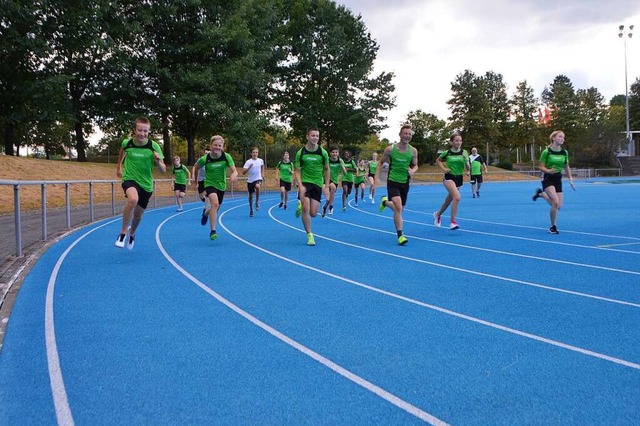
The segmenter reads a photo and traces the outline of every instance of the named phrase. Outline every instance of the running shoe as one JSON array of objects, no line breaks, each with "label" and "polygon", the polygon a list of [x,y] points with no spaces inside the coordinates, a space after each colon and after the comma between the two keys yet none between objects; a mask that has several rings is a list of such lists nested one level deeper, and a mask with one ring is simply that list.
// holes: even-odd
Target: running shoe
[{"label": "running shoe", "polygon": [[403,245],[405,245],[408,241],[408,239],[403,235],[402,235],[398,237],[398,244],[402,246]]},{"label": "running shoe", "polygon": [[328,203],[325,203],[323,207],[322,208],[322,212],[321,216],[323,219],[326,215],[328,207]]},{"label": "running shoe", "polygon": [[254,217],[254,215],[253,211],[250,211],[249,217]]},{"label": "running shoe", "polygon": [[201,220],[201,224],[202,226],[206,225],[206,224],[208,220],[209,212],[206,208],[204,209],[203,210]]},{"label": "running shoe", "polygon": [[437,212],[433,212],[434,224],[436,227],[440,227],[441,225],[441,216],[438,215]]},{"label": "running shoe", "polygon": [[533,197],[532,198],[534,202],[540,197],[543,192],[543,190],[539,188],[538,188],[535,193]]},{"label": "running shoe", "polygon": [[333,215],[333,206],[329,206],[329,215]]},{"label": "running shoe", "polygon": [[554,225],[549,228],[549,232],[553,234],[559,234],[559,232],[556,226],[557,225]]},{"label": "running shoe", "polygon": [[453,221],[450,224],[450,230],[455,230],[459,229],[459,226],[457,222]]},{"label": "running shoe", "polygon": [[371,198],[371,203],[374,204],[375,204],[375,200],[372,196]]},{"label": "running shoe", "polygon": [[134,239],[135,237],[131,235],[130,234],[127,243],[127,249],[130,251],[132,251],[134,247],[135,241]]},{"label": "running shoe", "polygon": [[260,205],[257,203],[256,202],[255,210],[258,211],[260,210]]},{"label": "running shoe", "polygon": [[286,211],[288,207],[287,204],[284,204],[283,207]]},{"label": "running shoe", "polygon": [[347,210],[346,206],[343,206],[342,211],[344,212],[348,211]]},{"label": "running shoe", "polygon": [[119,248],[124,248],[127,235],[125,234],[120,234],[116,240],[115,242],[115,246]]},{"label": "running shoe", "polygon": [[302,205],[301,201],[298,201],[297,207],[295,213],[295,217],[297,218],[301,216],[302,210]]},{"label": "running shoe", "polygon": [[386,203],[388,198],[385,196],[383,196],[380,203],[379,210],[381,213],[386,207]]},{"label": "running shoe", "polygon": [[315,242],[314,237],[312,233],[309,233],[307,234],[308,238],[307,245],[310,246],[315,246]]},{"label": "running shoe", "polygon": [[370,193],[369,195],[369,199],[372,200],[373,200],[373,197]]},{"label": "running shoe", "polygon": [[474,193],[472,193],[472,198],[476,198],[476,194]]},{"label": "running shoe", "polygon": [[278,208],[282,208],[284,203],[281,201],[279,204]]},{"label": "running shoe", "polygon": [[211,230],[210,233],[210,240],[216,240],[218,238],[218,234],[217,234],[216,230]]},{"label": "running shoe", "polygon": [[179,208],[175,211],[180,212],[184,211],[183,210],[182,208]]},{"label": "running shoe", "polygon": [[479,199],[480,198],[480,194],[479,191],[476,191],[476,195]]}]

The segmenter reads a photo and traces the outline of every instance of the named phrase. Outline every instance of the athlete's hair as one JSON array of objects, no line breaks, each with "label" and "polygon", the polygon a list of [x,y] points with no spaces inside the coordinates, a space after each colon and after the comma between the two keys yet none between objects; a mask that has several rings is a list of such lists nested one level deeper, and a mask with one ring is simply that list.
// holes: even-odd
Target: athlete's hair
[{"label": "athlete's hair", "polygon": [[565,133],[561,130],[556,130],[552,132],[549,137],[551,143],[553,143],[554,138],[559,134],[561,133],[563,134]]},{"label": "athlete's hair", "polygon": [[319,129],[317,127],[313,126],[309,127],[308,126],[307,132],[307,136],[310,132],[314,131],[318,131],[319,133]]},{"label": "athlete's hair", "polygon": [[176,154],[173,158],[173,160],[180,160],[180,157],[177,155]]},{"label": "athlete's hair", "polygon": [[336,150],[334,151],[339,151],[339,147],[334,145],[335,146],[331,146],[329,150],[329,152],[333,151]]},{"label": "athlete's hair", "polygon": [[451,134],[449,139],[451,143],[456,138],[454,137],[460,136],[462,139],[462,135],[461,134],[456,132],[456,133]]},{"label": "athlete's hair", "polygon": [[259,151],[259,148],[256,146],[252,147],[252,150],[250,151],[257,150]]},{"label": "athlete's hair", "polygon": [[399,134],[403,132],[402,131],[406,129],[413,130],[411,124],[404,124],[400,129]]},{"label": "athlete's hair", "polygon": [[150,123],[149,119],[143,116],[138,116],[134,122],[134,129],[136,128],[138,123],[150,125]]},{"label": "athlete's hair", "polygon": [[217,140],[221,140],[224,145],[224,138],[220,135],[215,135],[211,137],[210,142],[211,143],[215,142]]}]

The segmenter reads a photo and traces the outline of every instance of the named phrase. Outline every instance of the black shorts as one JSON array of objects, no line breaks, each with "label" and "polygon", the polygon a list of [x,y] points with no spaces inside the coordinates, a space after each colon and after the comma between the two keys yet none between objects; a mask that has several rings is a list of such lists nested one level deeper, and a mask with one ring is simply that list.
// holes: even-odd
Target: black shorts
[{"label": "black shorts", "polygon": [[445,173],[443,181],[450,180],[455,182],[457,188],[459,188],[464,185],[463,184],[463,176],[461,175],[453,175],[449,173]]},{"label": "black shorts", "polygon": [[285,189],[285,191],[290,191],[292,183],[290,182],[286,182],[281,179],[280,180],[280,187]]},{"label": "black shorts", "polygon": [[483,177],[480,173],[480,175],[470,175],[470,183],[473,184],[478,183],[482,183],[483,181]]},{"label": "black shorts", "polygon": [[225,191],[220,190],[212,186],[205,187],[205,191],[208,198],[213,193],[217,194],[218,199],[218,203],[221,205],[223,201],[225,193]]},{"label": "black shorts", "polygon": [[260,185],[262,182],[262,180],[255,180],[257,181],[247,183],[247,187],[249,194],[253,194],[255,192],[256,186],[256,185]]},{"label": "black shorts", "polygon": [[548,174],[544,173],[542,180],[542,188],[545,189],[551,186],[555,187],[556,193],[563,193],[562,186],[562,173]]},{"label": "black shorts", "polygon": [[375,178],[375,173],[370,173],[369,172],[368,177],[373,178]]},{"label": "black shorts", "polygon": [[405,183],[400,183],[388,180],[387,183],[387,193],[390,200],[394,197],[401,197],[402,205],[405,206],[407,200],[409,189],[409,182]]},{"label": "black shorts", "polygon": [[204,193],[205,191],[205,182],[203,179],[202,181],[198,181],[198,193]]},{"label": "black shorts", "polygon": [[146,209],[148,205],[150,198],[153,193],[145,191],[138,183],[132,180],[126,180],[122,182],[122,187],[124,191],[126,196],[127,189],[131,188],[135,188],[138,194],[138,200],[137,205],[141,207],[142,209]]},{"label": "black shorts", "polygon": [[353,186],[353,182],[346,181],[342,181],[340,185],[344,188],[346,185],[347,189],[346,191],[342,190],[345,192],[346,192],[348,196],[351,192]]},{"label": "black shorts", "polygon": [[322,194],[322,188],[312,183],[304,182],[303,181],[303,185],[304,185],[306,189],[305,196],[308,198],[315,200],[318,202],[322,201],[321,200]]},{"label": "black shorts", "polygon": [[186,192],[186,184],[182,184],[174,183],[174,191]]}]

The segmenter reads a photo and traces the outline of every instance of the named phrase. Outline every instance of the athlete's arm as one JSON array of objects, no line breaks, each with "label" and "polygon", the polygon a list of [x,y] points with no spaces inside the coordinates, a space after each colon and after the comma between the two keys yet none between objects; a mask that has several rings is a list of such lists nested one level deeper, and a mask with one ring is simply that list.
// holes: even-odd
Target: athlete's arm
[{"label": "athlete's arm", "polygon": [[123,148],[120,148],[118,158],[117,167],[117,171],[116,173],[118,178],[122,178],[122,164],[126,156],[126,153]]}]

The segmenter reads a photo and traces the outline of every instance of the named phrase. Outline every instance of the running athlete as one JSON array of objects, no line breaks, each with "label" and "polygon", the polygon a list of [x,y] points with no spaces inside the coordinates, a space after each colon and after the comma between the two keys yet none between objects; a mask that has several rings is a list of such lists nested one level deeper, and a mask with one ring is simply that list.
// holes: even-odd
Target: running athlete
[{"label": "running athlete", "polygon": [[347,208],[346,205],[348,197],[351,193],[354,181],[354,175],[357,171],[357,167],[356,163],[352,158],[350,151],[346,150],[343,154],[344,158],[343,162],[345,167],[346,173],[342,175],[342,179],[341,183],[342,189],[342,210],[346,212]]},{"label": "running athlete", "polygon": [[480,197],[480,188],[483,182],[483,177],[482,172],[487,172],[487,167],[485,162],[482,156],[478,154],[478,151],[476,147],[472,147],[471,154],[469,157],[470,169],[470,181],[472,192],[472,198]]},{"label": "running athlete", "polygon": [[264,161],[260,158],[258,158],[259,151],[258,147],[253,147],[251,153],[251,158],[246,161],[243,167],[242,174],[244,175],[248,173],[247,186],[250,212],[249,216],[253,217],[254,213],[253,208],[253,196],[255,192],[255,210],[258,211],[260,207],[259,203],[261,182],[263,182],[264,168]]},{"label": "running athlete", "polygon": [[322,217],[326,216],[328,210],[329,215],[333,215],[335,195],[340,179],[340,174],[345,175],[346,171],[343,160],[339,156],[339,149],[336,145],[330,148],[329,157],[330,179],[328,190],[329,195],[326,197],[326,201],[322,209]]},{"label": "running athlete", "polygon": [[376,188],[374,184],[374,179],[378,164],[378,155],[376,151],[372,155],[372,160],[368,160],[368,173],[367,180],[370,186],[369,189],[369,198],[372,204],[375,204],[375,192]]},{"label": "running athlete", "polygon": [[201,168],[205,168],[205,192],[210,202],[210,208],[203,213],[204,219],[202,225],[206,224],[207,217],[210,223],[210,239],[215,240],[218,236],[215,228],[216,226],[218,210],[223,201],[226,189],[227,168],[231,170],[229,178],[233,184],[237,181],[238,173],[231,155],[223,151],[224,143],[223,137],[219,135],[213,135],[210,141],[210,153],[200,158],[196,163],[194,167],[194,174],[198,172]]},{"label": "running athlete", "polygon": [[563,204],[562,177],[562,171],[564,170],[569,179],[570,185],[574,191],[575,188],[569,163],[569,156],[568,151],[563,148],[565,135],[561,130],[557,130],[551,133],[550,137],[551,145],[541,152],[539,163],[539,169],[543,172],[542,183],[542,189],[538,188],[533,197],[533,202],[542,197],[550,206],[550,219],[551,225],[548,231],[553,234],[559,234],[556,224],[557,214]]},{"label": "running athlete", "polygon": [[[201,223],[204,227],[207,221],[208,215],[207,213],[210,207],[209,200],[206,196],[205,187],[205,182],[206,168],[200,168],[197,172],[195,163],[192,169],[192,176],[197,176],[197,191],[201,201],[205,203],[202,214]],[[202,153],[201,156],[206,156],[210,153],[210,149],[206,148]]]},{"label": "running athlete", "polygon": [[461,198],[459,189],[463,184],[463,174],[469,172],[469,165],[468,152],[462,149],[462,138],[460,134],[454,133],[450,138],[451,148],[443,151],[437,159],[437,163],[444,173],[443,184],[448,194],[439,210],[433,213],[434,220],[434,224],[437,228],[441,226],[441,216],[451,204],[450,229],[455,230],[460,229],[456,219],[458,207]]},{"label": "running athlete", "polygon": [[163,161],[164,156],[158,143],[149,139],[150,121],[145,117],[138,117],[134,124],[134,137],[123,140],[119,153],[117,167],[117,176],[123,180],[122,185],[127,201],[123,209],[122,222],[120,233],[115,242],[116,247],[122,248],[126,245],[128,250],[132,250],[135,242],[135,233],[153,192],[153,169],[154,163],[162,173],[166,172],[166,166]]},{"label": "running athlete", "polygon": [[178,213],[183,211],[183,199],[185,196],[187,185],[191,180],[191,173],[186,166],[182,164],[179,156],[174,156],[173,161],[173,166],[172,170],[174,178],[174,190],[176,202],[178,207],[177,209]]},{"label": "running athlete", "polygon": [[387,182],[387,196],[382,196],[379,209],[382,212],[387,206],[393,210],[394,220],[399,245],[404,245],[409,241],[403,234],[403,219],[402,215],[404,207],[406,204],[410,184],[409,180],[418,169],[418,153],[416,149],[409,144],[413,134],[411,125],[403,125],[399,131],[400,141],[396,144],[390,145],[384,150],[377,167],[374,179],[374,186],[377,186],[379,182],[379,174],[382,169],[382,164],[388,161],[389,167]]},{"label": "running athlete", "polygon": [[365,160],[360,160],[357,167],[356,172],[354,176],[355,198],[355,206],[358,206],[358,199],[360,194],[360,198],[364,203],[365,182],[367,174],[367,168]]},{"label": "running athlete", "polygon": [[330,182],[329,157],[326,150],[319,145],[320,134],[317,128],[309,128],[306,137],[307,143],[296,154],[295,159],[294,172],[295,180],[297,181],[299,190],[298,200],[298,206],[296,210],[296,217],[302,216],[302,222],[307,235],[307,245],[311,246],[315,246],[315,242],[311,227],[311,218],[316,216],[320,203],[324,185],[326,198]]},{"label": "running athlete", "polygon": [[283,154],[282,160],[277,163],[276,168],[276,177],[279,181],[281,202],[278,207],[281,208],[287,209],[288,197],[291,189],[294,166],[289,157],[290,157],[289,152],[285,151]]}]

